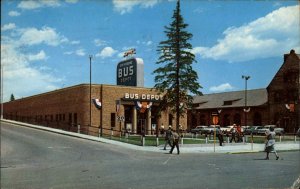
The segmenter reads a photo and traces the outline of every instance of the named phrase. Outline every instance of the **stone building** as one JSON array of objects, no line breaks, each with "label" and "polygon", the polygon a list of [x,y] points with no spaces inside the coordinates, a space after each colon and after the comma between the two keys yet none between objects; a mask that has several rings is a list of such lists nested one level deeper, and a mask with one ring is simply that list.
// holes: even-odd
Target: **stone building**
[{"label": "stone building", "polygon": [[284,63],[274,77],[267,88],[268,94],[268,100],[270,119],[270,123],[275,124],[279,126],[284,128],[288,131],[293,132],[299,127],[300,123],[300,105],[299,107],[300,100],[299,95],[300,97],[300,90],[299,86],[300,76],[299,70],[300,64],[300,56],[293,51],[295,50],[291,50],[290,54],[284,54]]},{"label": "stone building", "polygon": [[[243,91],[239,91],[211,94],[194,97],[193,105],[193,109],[188,112],[187,128],[190,129],[195,127],[198,125],[212,125],[212,119],[213,115],[218,115],[219,119],[219,125],[226,126],[234,124],[247,125],[253,126],[256,125],[265,125],[270,124],[282,127],[288,132],[294,132],[300,126],[300,108],[299,103],[300,89],[299,85],[300,77],[299,71],[300,63],[300,56],[292,49],[289,54],[284,54],[284,62],[266,89],[259,89]],[[245,107],[245,103],[246,99],[245,92],[247,92],[247,107]]]}]

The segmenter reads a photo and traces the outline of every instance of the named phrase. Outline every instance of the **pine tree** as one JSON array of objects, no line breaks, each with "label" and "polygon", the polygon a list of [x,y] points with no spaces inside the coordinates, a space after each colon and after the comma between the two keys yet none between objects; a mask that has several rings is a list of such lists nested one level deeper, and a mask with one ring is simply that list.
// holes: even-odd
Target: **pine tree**
[{"label": "pine tree", "polygon": [[14,101],[15,99],[15,98],[13,94],[11,94],[10,101]]},{"label": "pine tree", "polygon": [[159,42],[157,52],[161,55],[156,63],[157,64],[162,66],[153,71],[155,75],[155,84],[154,88],[160,92],[164,94],[164,99],[161,105],[161,109],[167,109],[167,108],[176,113],[176,129],[179,130],[179,117],[184,115],[186,112],[186,108],[190,107],[193,99],[192,94],[201,95],[202,93],[198,91],[201,87],[199,83],[197,82],[198,78],[197,72],[194,71],[192,67],[193,62],[196,62],[195,55],[191,53],[192,45],[188,41],[192,39],[192,34],[186,31],[188,24],[184,23],[183,17],[181,16],[180,9],[180,1],[178,0],[176,8],[172,17],[172,22],[169,26],[165,26],[165,32],[167,40]]}]

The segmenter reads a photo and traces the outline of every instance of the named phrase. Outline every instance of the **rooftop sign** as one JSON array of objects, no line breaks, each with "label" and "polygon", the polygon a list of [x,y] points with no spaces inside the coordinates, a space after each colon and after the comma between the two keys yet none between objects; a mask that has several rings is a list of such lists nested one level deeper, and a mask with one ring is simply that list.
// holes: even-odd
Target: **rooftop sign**
[{"label": "rooftop sign", "polygon": [[143,60],[140,58],[134,58],[126,60],[125,60],[118,63],[117,68],[117,85],[131,86],[144,87],[144,67]]}]

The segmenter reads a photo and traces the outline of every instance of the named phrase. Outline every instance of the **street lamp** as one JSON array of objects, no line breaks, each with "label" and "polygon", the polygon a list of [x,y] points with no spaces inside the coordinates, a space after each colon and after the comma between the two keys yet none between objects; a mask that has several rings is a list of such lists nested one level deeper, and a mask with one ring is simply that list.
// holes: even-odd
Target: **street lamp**
[{"label": "street lamp", "polygon": [[89,54],[90,66],[90,81],[89,85],[90,91],[90,98],[89,102],[90,108],[89,106],[90,111],[89,116],[89,125],[91,128],[91,100],[92,102],[91,97],[91,82],[92,76],[91,72],[92,66],[91,65],[92,57],[94,56],[90,55]]},{"label": "street lamp", "polygon": [[247,107],[247,82],[250,78],[250,76],[248,76],[242,75],[242,79],[245,79],[245,97],[244,112],[244,123],[246,127],[247,125],[247,113],[248,111],[249,113],[250,109],[246,109]]},{"label": "street lamp", "polygon": [[2,121],[3,117],[3,88],[4,90],[3,83],[3,78],[4,80],[3,73],[4,73],[3,70],[3,64],[1,64],[1,118],[0,118]]}]

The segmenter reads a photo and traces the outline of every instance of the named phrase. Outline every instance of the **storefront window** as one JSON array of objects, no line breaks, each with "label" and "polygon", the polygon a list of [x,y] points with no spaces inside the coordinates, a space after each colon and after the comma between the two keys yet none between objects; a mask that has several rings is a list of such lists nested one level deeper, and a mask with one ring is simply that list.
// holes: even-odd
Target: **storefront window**
[{"label": "storefront window", "polygon": [[116,118],[116,114],[115,113],[111,113],[111,126],[112,128],[115,127]]}]

